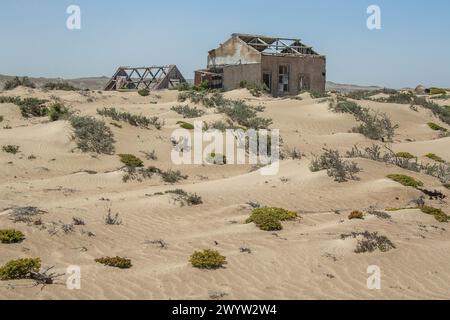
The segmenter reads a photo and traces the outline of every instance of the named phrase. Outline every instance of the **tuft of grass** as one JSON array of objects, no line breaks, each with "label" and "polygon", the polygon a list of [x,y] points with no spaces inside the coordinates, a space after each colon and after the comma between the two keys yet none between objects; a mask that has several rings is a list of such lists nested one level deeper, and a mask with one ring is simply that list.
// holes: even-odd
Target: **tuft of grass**
[{"label": "tuft of grass", "polygon": [[194,125],[191,124],[183,121],[178,121],[177,124],[179,124],[181,128],[183,128],[187,130],[192,130],[194,129]]},{"label": "tuft of grass", "polygon": [[115,257],[105,257],[97,258],[96,257],[95,262],[100,263],[104,265],[118,268],[123,269],[127,269],[132,267],[132,264],[130,259],[125,258],[117,256]]},{"label": "tuft of grass", "polygon": [[143,167],[143,161],[139,158],[131,154],[119,154],[118,156],[120,157],[120,161],[128,167]]},{"label": "tuft of grass", "polygon": [[423,213],[429,214],[434,216],[437,221],[442,222],[448,222],[449,218],[450,217],[446,214],[440,209],[429,206],[422,206],[420,208]]},{"label": "tuft of grass", "polygon": [[445,160],[433,153],[429,153],[424,156],[426,157],[437,162],[441,163],[445,163]]},{"label": "tuft of grass", "polygon": [[206,249],[202,251],[195,251],[191,256],[189,260],[193,267],[204,269],[217,269],[223,267],[223,265],[227,263],[226,261],[226,257],[221,255],[217,250]]},{"label": "tuft of grass", "polygon": [[423,182],[422,182],[411,177],[406,175],[400,174],[391,174],[386,177],[405,186],[410,186],[416,188],[422,186],[423,186]]},{"label": "tuft of grass", "polygon": [[429,122],[428,125],[432,130],[446,132],[447,130],[447,129],[435,123],[431,122]]},{"label": "tuft of grass", "polygon": [[55,100],[48,108],[47,114],[48,116],[50,121],[55,121],[66,118],[70,115],[69,110],[63,103],[56,101]]},{"label": "tuft of grass", "polygon": [[361,211],[355,210],[351,212],[348,217],[349,220],[356,219],[364,219],[364,215]]},{"label": "tuft of grass", "polygon": [[408,152],[397,152],[395,155],[400,158],[408,159],[412,159],[416,158],[415,156]]},{"label": "tuft of grass", "polygon": [[38,258],[22,258],[24,259],[11,260],[1,267],[0,268],[0,280],[26,279],[31,277],[33,272],[39,272],[41,265],[41,260]]},{"label": "tuft of grass", "polygon": [[6,146],[2,146],[2,150],[7,153],[16,154],[19,152],[20,147],[16,145],[4,145]]},{"label": "tuft of grass", "polygon": [[21,231],[13,229],[3,229],[1,230],[0,231],[0,242],[3,243],[9,243],[7,244],[13,243],[17,243],[22,242],[25,238],[24,234]]},{"label": "tuft of grass", "polygon": [[297,218],[297,213],[281,208],[269,207],[262,207],[253,209],[251,215],[246,221],[247,224],[252,222],[262,230],[267,231],[273,231],[282,229],[281,221],[286,221],[293,220]]},{"label": "tuft of grass", "polygon": [[167,194],[172,194],[174,198],[174,201],[179,202],[181,206],[187,205],[189,206],[202,204],[203,202],[201,196],[200,196],[195,193],[189,193],[181,189],[177,189],[173,190],[169,190],[164,192]]}]

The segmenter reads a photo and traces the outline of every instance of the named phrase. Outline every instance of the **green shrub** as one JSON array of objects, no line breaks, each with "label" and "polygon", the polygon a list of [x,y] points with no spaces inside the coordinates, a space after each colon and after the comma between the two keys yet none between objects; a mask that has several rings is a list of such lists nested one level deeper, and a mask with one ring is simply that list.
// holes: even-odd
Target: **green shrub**
[{"label": "green shrub", "polygon": [[445,94],[447,93],[446,89],[440,88],[430,88],[430,95]]},{"label": "green shrub", "polygon": [[58,120],[67,118],[69,115],[69,111],[67,107],[62,103],[57,101],[55,101],[48,107],[48,111],[47,113],[49,117],[50,121],[56,121]]},{"label": "green shrub", "polygon": [[282,226],[280,221],[284,221],[293,220],[297,218],[297,213],[280,208],[270,207],[265,207],[261,208],[257,208],[253,209],[251,215],[246,221],[247,224],[252,222],[262,230],[266,231],[270,231],[281,230]]},{"label": "green shrub", "polygon": [[423,182],[422,182],[411,177],[406,175],[400,174],[391,174],[386,177],[405,186],[410,186],[416,188],[422,186],[423,186]]},{"label": "green shrub", "polygon": [[176,112],[177,113],[182,115],[184,119],[185,118],[196,118],[201,116],[204,115],[205,112],[195,107],[190,107],[187,105],[180,105],[176,106],[172,106],[171,109],[171,110]]},{"label": "green shrub", "polygon": [[356,211],[352,211],[349,215],[348,218],[349,220],[356,219],[364,219],[364,216],[362,212],[361,211],[355,210]]},{"label": "green shrub", "polygon": [[194,125],[191,124],[183,121],[178,121],[177,124],[179,124],[181,128],[183,128],[187,130],[193,130],[195,128]]},{"label": "green shrub", "polygon": [[32,83],[30,79],[27,77],[22,77],[22,79],[18,78],[20,77],[16,77],[11,80],[6,81],[4,85],[4,90],[11,90],[19,86],[29,87],[30,88],[34,88],[36,87],[34,83]]},{"label": "green shrub", "polygon": [[397,157],[407,159],[412,159],[416,158],[415,156],[408,152],[399,152],[395,154]]},{"label": "green shrub", "polygon": [[17,243],[23,241],[25,238],[24,234],[20,231],[13,229],[2,229],[4,230],[0,230],[0,242],[3,243]]},{"label": "green shrub", "polygon": [[201,251],[195,251],[191,256],[189,260],[193,267],[204,269],[215,269],[223,267],[223,265],[227,263],[226,261],[226,257],[221,255],[218,251],[209,249]]},{"label": "green shrub", "polygon": [[33,117],[39,117],[46,116],[48,112],[48,108],[45,106],[46,100],[39,99],[35,98],[26,98],[22,100],[20,99],[16,101],[16,105],[18,105],[20,109],[22,116],[26,118]]},{"label": "green shrub", "polygon": [[429,122],[428,125],[431,129],[437,131],[441,131],[446,132],[447,130],[447,129],[435,123],[431,122]]},{"label": "green shrub", "polygon": [[423,213],[429,214],[434,216],[437,221],[442,222],[448,222],[449,218],[449,216],[447,215],[440,209],[428,206],[422,206],[420,208]]},{"label": "green shrub", "polygon": [[183,179],[187,179],[188,176],[186,175],[182,175],[180,171],[178,170],[174,171],[170,169],[169,170],[164,172],[160,172],[160,174],[164,182],[171,183],[175,183]]},{"label": "green shrub", "polygon": [[4,145],[6,146],[2,146],[2,150],[7,153],[16,154],[19,152],[20,147],[16,145]]},{"label": "green shrub", "polygon": [[104,108],[102,109],[97,109],[97,114],[104,116],[109,117],[116,121],[123,121],[128,123],[133,126],[144,127],[142,128],[147,128],[151,125],[158,129],[162,129],[163,123],[157,116],[149,118],[141,115],[134,115],[127,112],[121,112],[113,108]]},{"label": "green shrub", "polygon": [[440,157],[437,155],[433,153],[429,153],[424,156],[426,157],[433,160],[437,162],[444,163],[445,163],[445,160]]},{"label": "green shrub", "polygon": [[208,154],[207,159],[206,157],[206,162],[212,164],[216,164],[221,165],[226,164],[226,156],[222,154],[213,152],[213,153]]},{"label": "green shrub", "polygon": [[71,85],[67,82],[48,82],[43,85],[43,88],[49,90],[56,90],[73,91],[77,91],[82,90]]},{"label": "green shrub", "polygon": [[123,163],[127,166],[130,167],[142,167],[143,165],[143,161],[139,158],[131,154],[119,154],[120,160]]},{"label": "green shrub", "polygon": [[450,189],[450,183],[444,183],[443,186],[448,189]]},{"label": "green shrub", "polygon": [[88,116],[73,116],[70,118],[70,122],[74,130],[74,135],[77,139],[77,147],[83,152],[92,152],[108,154],[112,154],[114,151],[114,137],[111,130],[104,122]]},{"label": "green shrub", "polygon": [[151,92],[147,89],[146,88],[138,90],[138,94],[141,96],[148,96],[150,93]]},{"label": "green shrub", "polygon": [[6,263],[4,266],[0,267],[0,280],[4,280],[23,279],[30,278],[32,272],[39,272],[41,265],[41,260],[38,258],[24,258],[22,259],[12,260]]},{"label": "green shrub", "polygon": [[117,256],[115,257],[104,257],[95,259],[95,262],[100,263],[107,266],[116,267],[121,269],[125,269],[133,267],[131,261],[132,260]]}]

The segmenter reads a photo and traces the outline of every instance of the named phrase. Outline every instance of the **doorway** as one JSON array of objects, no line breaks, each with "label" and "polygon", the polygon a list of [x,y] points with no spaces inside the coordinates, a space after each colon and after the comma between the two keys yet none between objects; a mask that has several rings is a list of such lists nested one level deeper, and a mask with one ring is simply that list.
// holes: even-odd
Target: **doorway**
[{"label": "doorway", "polygon": [[270,72],[263,72],[263,84],[265,85],[266,89],[269,93],[272,91],[272,73]]}]

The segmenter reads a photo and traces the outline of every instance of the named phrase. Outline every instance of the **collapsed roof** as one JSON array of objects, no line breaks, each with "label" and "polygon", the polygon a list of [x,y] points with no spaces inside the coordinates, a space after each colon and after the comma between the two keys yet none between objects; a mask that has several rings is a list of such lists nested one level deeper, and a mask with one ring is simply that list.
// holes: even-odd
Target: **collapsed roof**
[{"label": "collapsed roof", "polygon": [[175,65],[169,65],[165,66],[137,67],[119,67],[112,77],[105,86],[104,90],[108,91],[112,90],[127,89],[140,89],[142,88],[156,90],[170,87],[186,81],[179,70]]},{"label": "collapsed roof", "polygon": [[257,35],[235,33],[231,36],[237,37],[243,41],[250,46],[254,48],[263,54],[270,55],[290,54],[291,55],[318,55],[318,53],[313,50],[312,47],[304,45],[300,39],[282,38],[276,37],[272,37]]}]

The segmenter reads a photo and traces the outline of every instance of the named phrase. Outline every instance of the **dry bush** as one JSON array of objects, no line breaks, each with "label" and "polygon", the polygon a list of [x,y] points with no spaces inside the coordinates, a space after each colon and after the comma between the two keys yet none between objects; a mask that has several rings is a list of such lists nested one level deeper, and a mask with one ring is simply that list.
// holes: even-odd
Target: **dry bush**
[{"label": "dry bush", "polygon": [[195,193],[189,193],[181,189],[176,189],[174,190],[169,190],[164,192],[167,194],[172,194],[173,196],[174,201],[180,203],[181,206],[185,206],[185,205],[189,206],[202,204],[203,202],[201,196],[199,196]]},{"label": "dry bush", "polygon": [[122,221],[119,216],[119,213],[113,214],[111,208],[108,208],[107,213],[107,214],[104,219],[106,225],[121,225],[122,223]]},{"label": "dry bush", "polygon": [[356,211],[352,211],[349,215],[348,218],[349,220],[356,219],[364,219],[364,215],[361,211],[355,210]]},{"label": "dry bush", "polygon": [[183,118],[195,118],[200,117],[205,114],[205,112],[195,107],[189,107],[189,105],[179,105],[177,106],[173,106],[172,105],[171,110],[183,116]]},{"label": "dry bush", "polygon": [[112,154],[114,151],[114,142],[115,142],[113,134],[110,128],[102,121],[97,120],[94,118],[86,116],[73,116],[70,118],[70,122],[74,130],[74,136],[77,140],[77,147],[83,152],[91,152],[108,154]]},{"label": "dry bush", "polygon": [[356,174],[361,171],[355,162],[347,161],[342,158],[337,150],[324,149],[324,153],[317,158],[314,158],[310,166],[311,171],[315,172],[326,169],[328,176],[333,177],[335,181],[340,182],[344,182],[350,179],[353,180],[358,180]]},{"label": "dry bush", "polygon": [[129,123],[130,125],[145,128],[149,128],[150,125],[154,126],[157,130],[161,129],[164,123],[157,116],[149,118],[141,115],[134,115],[128,112],[121,112],[113,108],[104,108],[102,109],[97,109],[97,113],[102,116],[109,117],[116,121],[123,121]]},{"label": "dry bush", "polygon": [[268,207],[262,207],[253,209],[251,215],[246,221],[247,224],[252,222],[262,230],[267,231],[274,231],[282,229],[281,221],[287,221],[294,220],[298,218],[297,213],[282,208]]},{"label": "dry bush", "polygon": [[357,253],[372,252],[378,249],[382,252],[386,252],[392,249],[397,248],[395,246],[386,236],[380,235],[376,232],[363,231],[365,232],[353,232],[349,234],[341,234],[341,239],[345,239],[349,237],[357,238],[357,246],[354,252]]},{"label": "dry bush", "polygon": [[115,257],[103,257],[95,259],[95,262],[100,263],[104,265],[118,268],[123,269],[127,269],[132,267],[132,264],[130,259],[125,258],[117,256]]},{"label": "dry bush", "polygon": [[193,267],[204,269],[217,269],[223,267],[223,265],[227,263],[226,261],[226,257],[221,255],[218,251],[209,249],[201,251],[195,251],[191,256],[189,260]]}]

